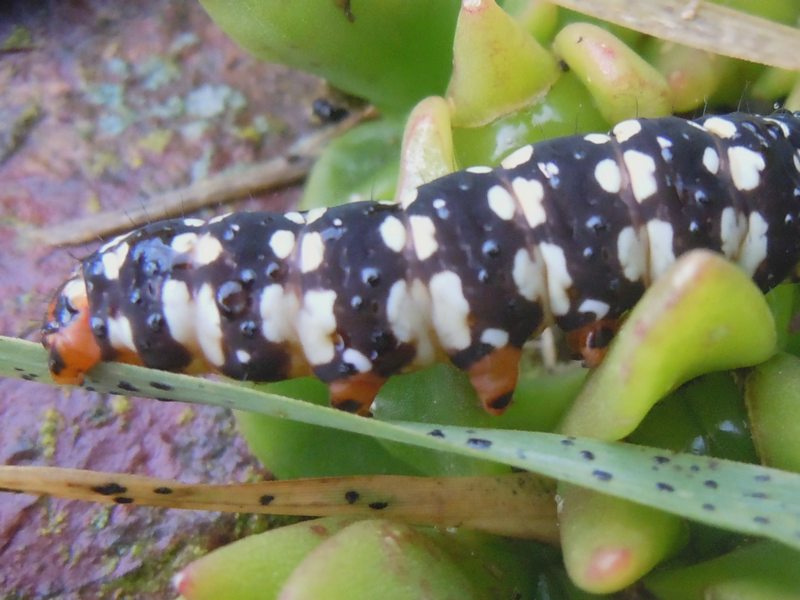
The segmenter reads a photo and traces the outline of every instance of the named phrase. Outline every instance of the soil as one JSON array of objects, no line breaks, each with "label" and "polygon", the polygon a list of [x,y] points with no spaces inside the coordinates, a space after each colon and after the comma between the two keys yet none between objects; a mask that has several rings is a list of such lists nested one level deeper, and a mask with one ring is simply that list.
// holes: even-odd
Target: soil
[{"label": "soil", "polygon": [[[36,340],[42,314],[55,288],[101,240],[80,247],[56,248],[32,242],[31,231],[114,207],[136,206],[151,194],[177,188],[232,166],[269,159],[311,128],[310,109],[321,88],[315,79],[255,60],[228,40],[195,2],[170,0],[29,2],[17,0],[0,3],[0,334]],[[0,596],[7,598],[173,598],[170,576],[195,556],[265,524],[255,519],[204,512],[119,506],[110,508],[72,501],[0,493]],[[48,465],[151,475],[191,482],[233,482],[267,475],[235,432],[231,415],[221,410],[131,398],[111,397],[17,380],[0,380],[0,463],[14,465]],[[296,188],[249,199],[236,207],[285,210],[297,199]],[[232,209],[219,207],[201,216]]]}]

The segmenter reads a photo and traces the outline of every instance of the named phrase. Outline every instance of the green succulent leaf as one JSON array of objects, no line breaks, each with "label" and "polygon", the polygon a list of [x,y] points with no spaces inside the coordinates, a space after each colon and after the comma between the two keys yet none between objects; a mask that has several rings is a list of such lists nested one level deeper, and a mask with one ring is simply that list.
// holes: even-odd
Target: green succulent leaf
[{"label": "green succulent leaf", "polygon": [[393,0],[352,4],[348,1],[337,2],[266,0],[246,2],[229,2],[222,0],[202,0],[203,6],[219,26],[238,43],[259,58],[280,63],[323,77],[335,87],[368,100],[383,110],[396,114],[403,113],[424,96],[444,93],[450,73],[452,58],[452,43],[459,1]]}]

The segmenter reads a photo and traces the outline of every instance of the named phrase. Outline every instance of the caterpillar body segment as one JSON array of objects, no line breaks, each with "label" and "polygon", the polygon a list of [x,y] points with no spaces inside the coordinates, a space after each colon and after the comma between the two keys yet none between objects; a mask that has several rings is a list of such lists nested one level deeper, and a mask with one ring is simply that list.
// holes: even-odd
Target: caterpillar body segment
[{"label": "caterpillar body segment", "polygon": [[737,113],[688,121],[672,117],[623,121],[608,134],[577,135],[526,146],[509,155],[499,168],[473,167],[420,186],[408,207],[377,202],[362,202],[301,213],[234,213],[209,220],[177,219],[154,223],[105,244],[64,284],[49,308],[42,336],[56,381],[79,384],[83,374],[100,360],[120,360],[168,370],[198,372],[214,370],[239,379],[271,381],[312,373],[329,384],[333,405],[364,415],[387,377],[447,358],[467,372],[488,412],[503,412],[515,387],[521,346],[550,323],[561,327],[590,363],[598,362],[621,317],[680,255],[694,248],[714,249],[740,265],[766,291],[790,275],[800,259],[800,113],[779,112],[767,118]]}]

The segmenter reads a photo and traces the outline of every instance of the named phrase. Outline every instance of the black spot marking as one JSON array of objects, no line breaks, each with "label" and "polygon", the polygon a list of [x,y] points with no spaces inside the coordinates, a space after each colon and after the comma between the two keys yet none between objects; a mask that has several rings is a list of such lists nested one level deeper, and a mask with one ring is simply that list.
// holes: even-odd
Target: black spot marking
[{"label": "black spot marking", "polygon": [[765,525],[769,524],[770,522],[769,518],[762,516],[755,516],[753,519],[754,522],[758,524]]},{"label": "black spot marking", "polygon": [[137,387],[126,381],[122,380],[118,382],[117,387],[121,390],[128,392],[138,392],[139,390]]},{"label": "black spot marking", "polygon": [[661,491],[672,492],[674,491],[674,487],[672,485],[662,482],[657,482],[656,485],[657,489]]},{"label": "black spot marking", "polygon": [[584,459],[588,461],[591,461],[595,459],[595,457],[594,453],[588,450],[581,450],[580,452],[580,456]]},{"label": "black spot marking", "polygon": [[749,492],[744,494],[746,495],[744,496],[758,499],[767,499],[769,498],[768,494],[761,492]]},{"label": "black spot marking", "polygon": [[173,493],[172,489],[168,487],[158,487],[153,490],[155,494],[164,495],[168,495]]},{"label": "black spot marking", "polygon": [[481,450],[487,449],[492,446],[492,441],[480,438],[469,438],[466,443],[468,447]]},{"label": "black spot marking", "polygon": [[348,490],[344,495],[346,502],[351,505],[355,503],[360,499],[360,495],[357,491],[353,490]]},{"label": "black spot marking", "polygon": [[712,511],[716,510],[716,506],[710,503],[704,503],[702,506],[703,509],[707,511]]},{"label": "black spot marking", "polygon": [[429,432],[428,431],[428,435],[433,437],[444,438],[446,437],[444,433],[439,429],[435,429]]},{"label": "black spot marking", "polygon": [[92,487],[91,490],[97,493],[102,495],[107,496],[125,493],[127,490],[127,488],[118,484],[119,483],[111,482],[106,484],[98,486]]},{"label": "black spot marking", "polygon": [[658,455],[660,456],[654,456],[653,459],[656,463],[661,464],[665,464],[670,462],[670,458],[663,456]]},{"label": "black spot marking", "polygon": [[122,496],[118,496],[113,499],[113,501],[117,504],[131,504],[134,502],[133,498],[129,497]]},{"label": "black spot marking", "polygon": [[575,443],[575,438],[565,438],[560,441],[561,445],[568,446],[573,446]]},{"label": "black spot marking", "polygon": [[595,478],[601,481],[609,481],[613,478],[612,474],[606,471],[596,469],[591,473]]},{"label": "black spot marking", "polygon": [[708,480],[704,481],[704,486],[711,489],[716,489],[718,488],[718,484],[716,481],[712,480]]},{"label": "black spot marking", "polygon": [[259,504],[263,506],[269,505],[275,499],[275,495],[263,495],[259,497]]},{"label": "black spot marking", "polygon": [[754,476],[754,480],[761,482],[767,482],[771,480],[771,476],[768,474],[759,474]]},{"label": "black spot marking", "polygon": [[368,505],[370,509],[377,510],[382,510],[388,507],[388,502],[373,502]]},{"label": "black spot marking", "polygon": [[489,402],[490,407],[496,410],[502,410],[506,408],[511,403],[513,396],[513,392],[509,392],[498,397]]},{"label": "black spot marking", "polygon": [[351,400],[343,400],[336,403],[335,406],[336,408],[345,412],[352,413],[357,413],[361,407],[361,403],[356,400],[349,399]]},{"label": "black spot marking", "polygon": [[171,391],[175,388],[172,385],[156,381],[152,381],[148,383],[152,388],[163,391]]}]

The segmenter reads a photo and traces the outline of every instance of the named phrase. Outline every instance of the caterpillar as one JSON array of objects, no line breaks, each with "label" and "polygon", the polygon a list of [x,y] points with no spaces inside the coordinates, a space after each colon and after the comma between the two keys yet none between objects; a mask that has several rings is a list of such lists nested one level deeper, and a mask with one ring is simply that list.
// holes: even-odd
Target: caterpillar
[{"label": "caterpillar", "polygon": [[515,389],[522,344],[546,326],[556,324],[591,363],[599,360],[621,317],[680,255],[694,248],[713,249],[741,266],[765,292],[790,275],[800,259],[800,114],[782,111],[766,117],[736,113],[685,120],[674,117],[626,120],[607,134],[575,135],[524,146],[506,157],[498,168],[470,167],[420,186],[407,206],[371,201],[283,214],[265,212],[233,213],[206,220],[190,218],[155,222],[104,244],[60,287],[48,309],[42,331],[52,376],[58,382],[76,384],[99,361],[120,361],[173,371],[202,372],[213,370],[238,379],[273,381],[311,373],[329,385],[332,406],[365,415],[382,384],[393,374],[448,359],[467,373],[486,411],[501,414]]}]

